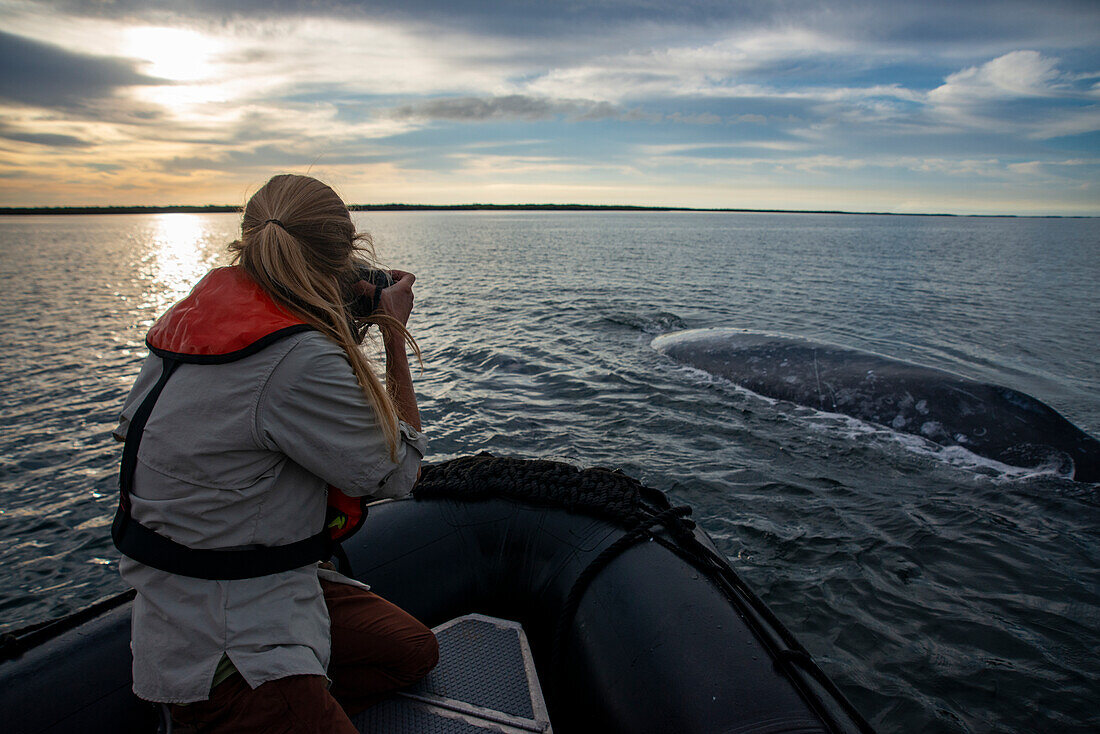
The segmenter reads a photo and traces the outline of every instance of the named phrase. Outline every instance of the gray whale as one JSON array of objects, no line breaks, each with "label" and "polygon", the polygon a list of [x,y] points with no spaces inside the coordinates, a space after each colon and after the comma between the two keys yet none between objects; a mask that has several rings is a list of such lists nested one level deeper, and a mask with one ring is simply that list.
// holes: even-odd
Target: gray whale
[{"label": "gray whale", "polygon": [[943,446],[959,445],[974,453],[1012,466],[1035,467],[1053,464],[1079,481],[1100,482],[1100,443],[1041,401],[1009,388],[982,383],[941,370],[829,344],[734,329],[698,329],[663,335],[654,339],[651,346],[671,358],[729,380],[755,393],[829,412],[840,413],[926,438]]}]

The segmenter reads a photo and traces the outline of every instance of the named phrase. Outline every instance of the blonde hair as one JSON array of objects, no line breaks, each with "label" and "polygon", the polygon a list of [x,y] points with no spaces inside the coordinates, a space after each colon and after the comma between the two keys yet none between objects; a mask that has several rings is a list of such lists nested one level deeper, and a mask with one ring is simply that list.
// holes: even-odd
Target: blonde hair
[{"label": "blonde hair", "polygon": [[241,239],[230,244],[233,259],[278,305],[302,319],[338,344],[345,352],[361,388],[374,409],[392,457],[396,460],[399,437],[398,413],[394,402],[359,346],[370,322],[394,329],[419,357],[420,351],[409,331],[399,321],[381,313],[356,321],[349,307],[354,297],[350,286],[359,280],[357,266],[376,263],[370,235],[357,233],[346,205],[330,187],[311,177],[286,174],[273,177],[251,197],[243,211]]}]

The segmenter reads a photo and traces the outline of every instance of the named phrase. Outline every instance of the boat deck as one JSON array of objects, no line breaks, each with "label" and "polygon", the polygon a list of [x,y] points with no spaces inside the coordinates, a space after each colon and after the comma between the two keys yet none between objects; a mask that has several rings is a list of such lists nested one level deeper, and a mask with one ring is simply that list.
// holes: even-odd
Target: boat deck
[{"label": "boat deck", "polygon": [[551,727],[527,639],[519,623],[473,614],[449,621],[433,629],[439,642],[440,660],[436,669],[414,686],[352,718],[359,731],[381,734],[481,734],[487,731],[520,734],[532,732],[552,734]]}]

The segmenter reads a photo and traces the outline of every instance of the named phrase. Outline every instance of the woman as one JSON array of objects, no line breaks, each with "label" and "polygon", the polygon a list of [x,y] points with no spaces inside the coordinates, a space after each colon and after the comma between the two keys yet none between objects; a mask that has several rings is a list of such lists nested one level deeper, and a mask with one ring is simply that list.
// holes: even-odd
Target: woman
[{"label": "woman", "polygon": [[[326,524],[326,496],[376,498],[405,496],[414,484],[425,449],[406,351],[417,346],[405,326],[413,307],[413,274],[390,270],[394,283],[383,289],[359,279],[363,256],[371,257],[369,239],[356,234],[348,209],[329,186],[306,176],[280,175],[271,179],[247,202],[232,267],[216,269],[157,321],[147,337],[150,354],[127,400],[115,437],[126,441],[121,478],[122,496],[112,535],[122,552],[121,576],[136,589],[132,626],[134,692],[143,699],[170,704],[175,721],[203,732],[354,732],[349,717],[387,692],[414,682],[433,668],[438,656],[435,638],[421,623],[353,581],[317,564],[332,551]],[[387,359],[384,387],[359,345],[368,323],[379,325]],[[378,305],[366,318],[351,305],[357,300]]]}]

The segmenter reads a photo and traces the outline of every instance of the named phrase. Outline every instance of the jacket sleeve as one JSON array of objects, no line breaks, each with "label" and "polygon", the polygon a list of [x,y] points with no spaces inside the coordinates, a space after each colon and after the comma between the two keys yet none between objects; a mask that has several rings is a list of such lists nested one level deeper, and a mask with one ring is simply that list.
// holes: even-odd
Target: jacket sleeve
[{"label": "jacket sleeve", "polygon": [[375,412],[357,382],[353,371],[342,350],[319,333],[305,334],[274,368],[259,396],[256,408],[256,439],[266,448],[279,451],[312,473],[351,496],[400,497],[410,492],[426,449],[426,440],[422,433],[401,421],[396,461],[391,456]]}]

